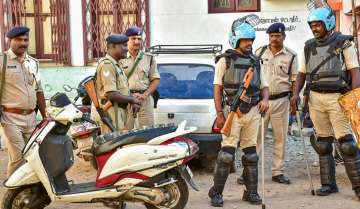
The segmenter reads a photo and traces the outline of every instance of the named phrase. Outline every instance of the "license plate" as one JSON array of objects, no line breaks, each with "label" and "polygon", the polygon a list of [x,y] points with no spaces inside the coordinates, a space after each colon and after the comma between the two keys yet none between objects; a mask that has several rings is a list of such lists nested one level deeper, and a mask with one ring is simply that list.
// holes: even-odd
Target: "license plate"
[{"label": "license plate", "polygon": [[193,174],[191,170],[187,165],[186,168],[186,169],[189,174],[191,178],[193,178]]}]

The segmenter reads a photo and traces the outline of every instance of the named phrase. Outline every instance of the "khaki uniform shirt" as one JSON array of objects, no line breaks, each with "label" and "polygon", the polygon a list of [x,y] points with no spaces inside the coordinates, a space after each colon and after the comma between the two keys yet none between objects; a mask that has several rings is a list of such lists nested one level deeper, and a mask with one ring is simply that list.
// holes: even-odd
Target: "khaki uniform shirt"
[{"label": "khaki uniform shirt", "polygon": [[[9,108],[30,109],[35,109],[37,101],[36,93],[43,91],[40,78],[38,66],[38,61],[34,58],[26,54],[23,62],[21,63],[19,59],[15,53],[11,49],[6,52],[7,56],[7,67],[5,77],[5,83],[3,91],[2,99],[2,103],[1,105]],[[35,113],[26,116],[18,114],[4,112],[0,122],[4,123],[20,125],[27,125],[28,116],[35,117]]]},{"label": "khaki uniform shirt", "polygon": [[114,91],[118,91],[122,94],[124,95],[128,95],[130,94],[128,82],[127,77],[126,77],[124,72],[121,68],[117,61],[109,55],[107,54],[105,57],[105,59],[101,59],[98,66],[96,71],[97,75],[96,82],[96,89],[100,100],[101,99],[106,99],[105,94],[108,92]]},{"label": "khaki uniform shirt", "polygon": [[[296,81],[298,63],[296,53],[289,48],[285,47],[274,55],[270,50],[268,46],[261,57],[262,61],[261,68],[268,82],[269,86],[269,91],[270,95],[274,95],[286,92],[292,91],[291,86],[293,85],[290,83]],[[262,47],[258,49],[254,52],[258,55],[260,54]],[[290,65],[291,60],[293,55],[295,55],[294,59],[291,66]],[[290,79],[289,76],[289,67],[291,67],[290,70]]]},{"label": "khaki uniform shirt", "polygon": [[[117,91],[123,95],[130,95],[130,92],[127,78],[124,72],[120,67],[117,61],[108,54],[100,60],[96,70],[96,92],[98,96],[100,105],[101,105],[101,100],[107,99],[105,96],[107,92]],[[123,108],[118,107],[118,120],[119,128],[122,129],[126,120],[126,110],[122,109]],[[116,128],[115,115],[115,108],[111,107],[108,112],[113,122],[113,124]],[[98,121],[100,121],[98,114],[94,113],[93,117]],[[94,106],[92,112],[96,112]]]},{"label": "khaki uniform shirt", "polygon": [[[158,71],[156,62],[154,56],[148,53],[145,53],[143,58],[138,64],[132,75],[129,80],[129,86],[131,90],[135,90],[140,91],[146,90],[149,86],[151,81],[155,79],[160,79],[160,75]],[[127,58],[123,59],[120,60],[121,65],[123,68],[127,76],[129,74],[131,69],[135,62],[136,58],[131,56],[129,52]]]},{"label": "khaki uniform shirt", "polygon": [[[226,63],[226,59],[223,57],[221,58],[220,58],[216,65],[215,70],[214,82],[212,83],[215,85],[223,85],[223,78],[227,69]],[[263,71],[261,68],[260,73],[261,89],[269,86]]]}]

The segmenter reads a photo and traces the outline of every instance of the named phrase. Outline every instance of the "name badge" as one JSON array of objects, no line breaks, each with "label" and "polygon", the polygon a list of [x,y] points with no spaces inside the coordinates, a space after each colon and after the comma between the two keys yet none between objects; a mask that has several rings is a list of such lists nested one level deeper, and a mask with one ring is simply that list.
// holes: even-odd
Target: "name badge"
[{"label": "name badge", "polygon": [[14,69],[15,68],[16,70],[17,66],[15,65],[8,65],[7,68],[10,69]]}]

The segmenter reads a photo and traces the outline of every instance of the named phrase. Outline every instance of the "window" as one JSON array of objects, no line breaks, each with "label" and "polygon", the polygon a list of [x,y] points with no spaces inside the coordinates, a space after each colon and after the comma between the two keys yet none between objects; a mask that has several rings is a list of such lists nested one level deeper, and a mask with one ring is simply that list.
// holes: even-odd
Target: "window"
[{"label": "window", "polygon": [[214,68],[215,67],[203,64],[170,64],[159,64],[158,69],[160,73],[161,80],[158,89],[161,98],[178,99],[209,99],[213,98],[213,90]]},{"label": "window", "polygon": [[216,13],[235,12],[241,12],[260,11],[260,0],[208,0],[208,9],[209,13]]}]

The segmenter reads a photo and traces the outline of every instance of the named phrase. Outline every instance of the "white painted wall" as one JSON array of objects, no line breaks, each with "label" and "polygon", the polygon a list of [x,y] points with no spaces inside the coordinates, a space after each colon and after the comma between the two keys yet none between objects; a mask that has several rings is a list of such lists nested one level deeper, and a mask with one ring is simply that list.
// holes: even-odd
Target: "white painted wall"
[{"label": "white painted wall", "polygon": [[70,25],[70,29],[71,51],[71,65],[74,66],[84,66],[84,59],[83,40],[82,9],[82,7],[81,0],[70,0],[69,3]]},{"label": "white painted wall", "polygon": [[[225,49],[230,47],[228,43],[228,33],[233,20],[249,13],[226,13],[208,14],[208,0],[150,0],[150,15],[151,45],[162,44],[205,44],[218,43],[223,44]],[[263,0],[261,3],[261,12],[256,13],[260,18],[264,18],[268,21],[281,20],[280,18],[293,18],[294,22],[283,22],[288,27],[292,26],[292,31],[287,32],[286,45],[299,53],[302,49],[305,41],[313,36],[306,21],[308,13],[306,7],[305,0]],[[257,33],[257,37],[254,44],[254,48],[267,44],[268,37],[264,30]],[[263,23],[257,27],[266,29],[271,23]]]}]

